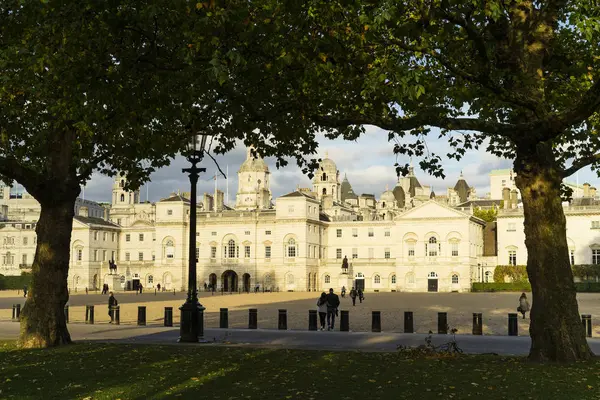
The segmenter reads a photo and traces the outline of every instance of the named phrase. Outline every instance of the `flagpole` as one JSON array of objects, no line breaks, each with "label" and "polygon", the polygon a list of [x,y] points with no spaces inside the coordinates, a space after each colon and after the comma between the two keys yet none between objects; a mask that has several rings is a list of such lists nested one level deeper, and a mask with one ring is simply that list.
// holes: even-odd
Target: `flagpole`
[{"label": "flagpole", "polygon": [[227,197],[226,204],[229,205],[229,191],[228,178],[229,180],[228,164],[227,167],[226,174],[227,172],[226,181],[226,193]]},{"label": "flagpole", "polygon": [[215,187],[214,204],[214,210],[216,213],[217,209],[217,197],[218,179],[218,175],[219,174],[215,173]]}]

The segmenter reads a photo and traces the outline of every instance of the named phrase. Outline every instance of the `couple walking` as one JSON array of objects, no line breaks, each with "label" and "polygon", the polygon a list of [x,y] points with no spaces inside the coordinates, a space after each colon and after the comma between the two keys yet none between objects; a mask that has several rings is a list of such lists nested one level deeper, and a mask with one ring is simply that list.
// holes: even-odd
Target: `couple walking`
[{"label": "couple walking", "polygon": [[320,321],[321,331],[325,330],[325,322],[327,319],[327,330],[333,330],[334,328],[335,317],[338,315],[338,308],[340,304],[339,297],[335,294],[333,289],[331,287],[328,294],[323,292],[317,302],[318,309]]}]

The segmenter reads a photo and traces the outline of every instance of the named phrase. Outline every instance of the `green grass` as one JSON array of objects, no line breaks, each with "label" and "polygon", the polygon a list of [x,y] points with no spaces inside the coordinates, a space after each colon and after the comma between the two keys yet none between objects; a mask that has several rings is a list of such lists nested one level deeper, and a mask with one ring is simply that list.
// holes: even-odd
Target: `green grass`
[{"label": "green grass", "polygon": [[564,366],[532,364],[521,358],[490,356],[463,356],[456,358],[410,358],[399,353],[377,353],[294,351],[202,346],[95,344],[80,344],[49,350],[17,350],[13,342],[0,344],[0,399],[7,399],[227,399],[340,399],[437,399],[441,398],[514,399],[600,399],[600,360]]}]

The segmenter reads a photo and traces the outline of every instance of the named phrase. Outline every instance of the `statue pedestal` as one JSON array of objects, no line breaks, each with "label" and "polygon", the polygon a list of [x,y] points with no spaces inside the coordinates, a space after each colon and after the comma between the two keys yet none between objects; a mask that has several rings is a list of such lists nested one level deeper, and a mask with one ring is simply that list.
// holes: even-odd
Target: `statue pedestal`
[{"label": "statue pedestal", "polygon": [[109,275],[106,282],[109,286],[109,291],[118,291],[122,290],[120,275]]}]

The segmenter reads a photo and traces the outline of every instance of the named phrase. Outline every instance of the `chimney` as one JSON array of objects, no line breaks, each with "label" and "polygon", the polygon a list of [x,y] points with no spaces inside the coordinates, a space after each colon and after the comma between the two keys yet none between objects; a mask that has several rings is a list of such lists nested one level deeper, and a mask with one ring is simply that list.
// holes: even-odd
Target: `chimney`
[{"label": "chimney", "polygon": [[103,207],[103,218],[105,221],[109,221],[109,216],[110,218],[109,212],[109,208],[107,207]]},{"label": "chimney", "polygon": [[518,197],[518,193],[516,189],[513,189],[510,196],[511,208],[515,209],[516,207],[517,209]]},{"label": "chimney", "polygon": [[88,217],[89,213],[88,208],[87,206],[80,206],[79,210],[78,215],[82,217]]},{"label": "chimney", "polygon": [[583,197],[590,197],[590,184],[586,182],[586,183],[583,184]]},{"label": "chimney", "polygon": [[595,198],[596,196],[596,192],[598,190],[594,187],[590,187],[590,197]]},{"label": "chimney", "polygon": [[216,204],[217,211],[221,211],[223,210],[224,202],[224,194],[221,190],[217,190],[217,196],[215,200]]},{"label": "chimney", "polygon": [[502,197],[504,209],[509,209],[510,207],[510,190],[508,187],[504,187],[502,190]]},{"label": "chimney", "polygon": [[203,210],[208,212],[212,211],[213,207],[213,196],[207,193],[204,193],[203,202]]}]

